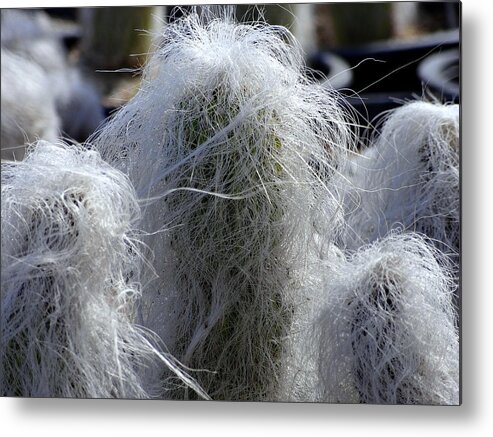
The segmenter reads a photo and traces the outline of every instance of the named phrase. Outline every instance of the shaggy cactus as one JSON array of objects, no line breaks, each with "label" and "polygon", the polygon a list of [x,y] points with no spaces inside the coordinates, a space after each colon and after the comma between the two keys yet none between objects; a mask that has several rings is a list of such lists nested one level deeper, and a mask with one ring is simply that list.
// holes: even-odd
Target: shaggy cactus
[{"label": "shaggy cactus", "polygon": [[139,276],[140,265],[139,244],[132,228],[140,213],[133,189],[125,176],[102,161],[98,153],[64,145],[38,142],[24,161],[2,165],[2,245],[1,262],[2,272],[0,370],[0,389],[3,396],[108,398],[145,398],[150,396],[152,387],[142,377],[142,370],[159,360],[183,381],[205,396],[167,353],[161,353],[154,335],[133,324],[135,304],[140,295]]},{"label": "shaggy cactus", "polygon": [[457,405],[459,401],[459,339],[452,299],[454,283],[444,260],[438,261],[441,257],[434,247],[420,237],[412,234],[391,235],[355,253],[349,260],[332,267],[332,279],[327,282],[326,301],[313,325],[313,338],[317,359],[319,400],[327,402],[361,403]]},{"label": "shaggy cactus", "polygon": [[[155,254],[154,265],[158,278],[151,283],[142,303],[143,323],[159,333],[173,355],[190,368],[200,370],[195,376],[213,399],[263,400],[276,399],[285,338],[290,334],[291,319],[296,307],[303,299],[302,292],[312,254],[319,250],[315,235],[322,235],[321,241],[333,239],[338,227],[337,204],[326,182],[337,166],[349,140],[349,131],[332,93],[308,81],[303,75],[302,55],[287,29],[260,24],[239,25],[224,17],[204,22],[193,14],[165,27],[161,46],[157,48],[145,70],[141,90],[101,131],[95,142],[104,157],[127,173],[134,184],[140,197],[148,199],[141,226],[150,234],[147,243]],[[180,390],[173,396],[188,397]]]},{"label": "shaggy cactus", "polygon": [[422,102],[411,102],[395,110],[388,115],[378,138],[352,165],[348,176],[353,186],[346,197],[348,216],[348,246],[354,249],[365,243],[372,242],[394,229],[403,229],[423,233],[433,240],[438,249],[450,255],[453,260],[458,262],[460,230],[459,201],[459,106]]}]

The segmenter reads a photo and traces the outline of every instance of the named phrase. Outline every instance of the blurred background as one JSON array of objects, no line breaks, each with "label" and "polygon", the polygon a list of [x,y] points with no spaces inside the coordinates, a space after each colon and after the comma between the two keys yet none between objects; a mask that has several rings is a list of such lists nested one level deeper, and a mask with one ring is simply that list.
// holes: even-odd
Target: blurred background
[{"label": "blurred background", "polygon": [[[138,89],[140,81],[139,67],[143,65],[159,29],[187,12],[192,7],[167,5],[147,7],[52,8],[38,9],[1,9],[1,136],[2,159],[23,159],[25,144],[40,138],[53,141],[60,137],[82,142],[115,110],[131,98]],[[344,97],[341,102],[356,114],[363,129],[373,130],[371,122],[383,112],[411,99],[423,98],[459,103],[460,2],[438,2],[327,3],[266,5],[238,5],[235,12],[238,20],[246,22],[263,18],[269,23],[282,25],[290,29],[303,47],[308,68],[307,73],[326,86],[339,90]]]}]

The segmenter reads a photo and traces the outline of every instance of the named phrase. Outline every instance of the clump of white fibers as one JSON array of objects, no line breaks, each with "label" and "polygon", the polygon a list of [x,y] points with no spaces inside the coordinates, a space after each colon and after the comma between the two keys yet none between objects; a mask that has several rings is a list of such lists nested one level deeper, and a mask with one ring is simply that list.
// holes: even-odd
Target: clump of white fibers
[{"label": "clump of white fibers", "polygon": [[133,189],[125,176],[102,161],[97,152],[39,141],[22,162],[2,164],[1,213],[2,235],[0,385],[2,395],[38,397],[141,398],[149,397],[139,373],[156,360],[162,360],[187,382],[191,383],[168,354],[159,352],[153,335],[132,324],[134,305],[140,294],[138,282],[140,259],[138,241],[133,240],[132,226],[140,213]]},{"label": "clump of white fibers", "polygon": [[225,17],[203,23],[194,13],[165,27],[161,45],[153,54],[145,71],[141,90],[104,128],[95,142],[104,157],[128,173],[140,196],[154,199],[144,211],[143,227],[154,234],[147,242],[155,254],[154,266],[160,278],[150,286],[154,290],[144,297],[143,318],[145,324],[160,333],[173,354],[190,368],[204,370],[197,374],[198,380],[213,399],[262,400],[275,398],[284,338],[288,335],[293,312],[310,258],[315,246],[315,232],[328,239],[336,233],[336,203],[322,179],[330,176],[348,142],[349,131],[332,93],[307,81],[303,75],[302,55],[287,29],[260,24],[237,25]]},{"label": "clump of white fibers", "polygon": [[352,164],[349,179],[353,187],[346,197],[348,228],[347,246],[353,249],[384,236],[393,229],[404,229],[426,234],[440,250],[448,254],[456,263],[459,251],[460,226],[459,203],[459,106],[420,102],[413,102],[400,107],[389,114],[379,137],[373,146],[369,148]]},{"label": "clump of white fibers", "polygon": [[421,237],[411,234],[391,235],[355,253],[350,260],[339,265],[337,274],[327,283],[326,302],[314,324],[314,342],[318,352],[319,393],[320,401],[352,403],[417,404],[457,405],[459,401],[459,342],[452,299],[454,284],[444,262],[437,262],[437,250]]}]

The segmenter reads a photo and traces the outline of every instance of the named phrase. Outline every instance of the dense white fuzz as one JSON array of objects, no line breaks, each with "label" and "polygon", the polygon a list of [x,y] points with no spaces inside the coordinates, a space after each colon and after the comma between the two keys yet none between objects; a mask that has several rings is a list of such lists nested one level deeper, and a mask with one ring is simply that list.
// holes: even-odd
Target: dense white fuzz
[{"label": "dense white fuzz", "polygon": [[192,383],[169,356],[158,351],[155,337],[132,323],[135,302],[140,297],[139,274],[141,258],[138,241],[133,239],[132,225],[138,219],[139,209],[133,189],[125,176],[102,161],[98,153],[64,145],[39,142],[22,162],[2,164],[1,213],[2,236],[1,245],[1,320],[0,377],[1,394],[11,396],[47,397],[138,398],[149,397],[139,374],[157,360],[161,360],[187,382]]},{"label": "dense white fuzz", "polygon": [[305,299],[302,292],[317,243],[334,239],[340,225],[340,210],[326,182],[336,169],[350,139],[350,133],[333,93],[304,79],[301,52],[287,29],[260,24],[238,25],[226,18],[209,18],[205,23],[192,14],[165,27],[161,46],[157,48],[144,72],[142,87],[137,95],[113,117],[94,141],[103,156],[128,174],[140,197],[149,199],[143,218],[143,226],[150,234],[147,243],[155,255],[154,266],[159,278],[150,284],[142,306],[143,323],[159,333],[174,355],[192,369],[202,369],[195,375],[214,399],[264,400],[276,398],[284,340],[289,335],[293,309]]},{"label": "dense white fuzz", "polygon": [[319,400],[328,402],[406,404],[459,404],[459,341],[452,299],[454,284],[444,262],[437,261],[440,255],[435,248],[420,237],[410,233],[402,235],[393,234],[355,253],[349,261],[332,267],[331,279],[327,281],[325,303],[314,322],[313,337],[318,363],[318,390]]},{"label": "dense white fuzz", "polygon": [[413,102],[400,107],[388,115],[382,130],[374,145],[365,150],[351,165],[347,176],[352,185],[346,197],[346,207],[348,223],[347,245],[354,250],[363,244],[385,236],[390,230],[398,228],[420,232],[432,239],[440,250],[448,254],[456,261],[459,250],[460,223],[459,208],[459,106],[420,102]]},{"label": "dense white fuzz", "polygon": [[338,274],[341,265],[346,263],[345,253],[332,243],[320,258],[310,266],[311,270],[306,279],[310,282],[304,285],[308,292],[304,294],[304,302],[300,302],[294,309],[290,336],[286,341],[283,358],[283,366],[280,378],[280,390],[279,399],[291,402],[323,402],[326,400],[321,396],[320,381],[318,368],[319,358],[319,345],[314,339],[314,325],[318,324],[321,311],[327,304],[327,295],[331,293],[331,285],[334,275]]}]

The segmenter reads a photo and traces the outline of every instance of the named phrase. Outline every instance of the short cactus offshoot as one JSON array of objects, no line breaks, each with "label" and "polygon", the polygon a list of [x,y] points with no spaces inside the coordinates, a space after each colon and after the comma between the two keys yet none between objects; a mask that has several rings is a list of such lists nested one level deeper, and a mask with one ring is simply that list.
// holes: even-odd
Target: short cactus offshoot
[{"label": "short cactus offshoot", "polygon": [[143,370],[159,359],[189,385],[198,388],[168,354],[159,351],[156,337],[133,324],[134,306],[140,295],[138,280],[140,263],[139,242],[134,239],[132,227],[139,215],[139,208],[133,190],[126,177],[102,161],[97,153],[63,145],[38,142],[24,161],[2,165],[2,250],[1,257],[2,275],[0,371],[0,389],[3,396],[105,398],[147,398],[152,394],[141,376]]},{"label": "short cactus offshoot", "polygon": [[412,234],[391,235],[355,253],[349,261],[341,264],[336,275],[328,284],[327,301],[314,325],[315,342],[318,347],[318,367],[320,399],[327,402],[396,404],[422,404],[455,405],[459,404],[459,340],[452,298],[454,283],[444,266],[446,261],[439,262],[440,256],[436,249],[420,237]]},{"label": "short cactus offshoot", "polygon": [[425,234],[442,251],[446,253],[458,264],[460,231],[459,188],[459,106],[417,101],[406,104],[387,115],[381,132],[374,145],[368,148],[352,165],[352,174],[348,176],[354,188],[346,196],[348,228],[347,245],[353,249],[384,236],[393,229],[404,229]]}]

